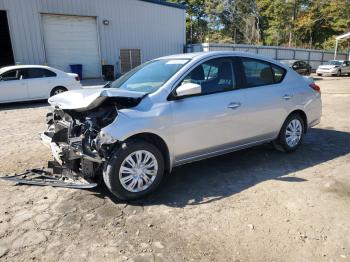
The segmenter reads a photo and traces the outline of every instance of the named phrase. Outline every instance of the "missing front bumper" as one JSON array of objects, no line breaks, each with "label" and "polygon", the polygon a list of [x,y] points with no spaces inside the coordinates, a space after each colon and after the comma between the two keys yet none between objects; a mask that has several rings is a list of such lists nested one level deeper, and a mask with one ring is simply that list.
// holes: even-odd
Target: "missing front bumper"
[{"label": "missing front bumper", "polygon": [[67,160],[72,160],[82,158],[80,159],[85,159],[92,162],[99,163],[103,163],[104,159],[98,156],[94,156],[84,153],[81,147],[82,146],[74,146],[70,145],[79,142],[80,142],[81,145],[81,141],[74,141],[78,138],[71,138],[70,140],[71,144],[68,144],[64,146],[58,146],[56,142],[52,142],[52,138],[45,133],[41,133],[40,136],[42,143],[46,146],[51,149],[52,154],[55,160],[56,161],[62,165],[63,163],[62,159],[63,155]]},{"label": "missing front bumper", "polygon": [[51,168],[43,169],[34,169],[26,170],[25,172],[11,176],[0,177],[0,179],[11,182],[15,182],[17,184],[29,185],[58,187],[80,189],[89,189],[97,187],[98,184],[91,181],[78,175],[74,176],[73,174],[69,175],[65,172],[61,172],[61,174],[55,174],[55,170],[59,170],[64,171],[63,167],[58,165]]}]

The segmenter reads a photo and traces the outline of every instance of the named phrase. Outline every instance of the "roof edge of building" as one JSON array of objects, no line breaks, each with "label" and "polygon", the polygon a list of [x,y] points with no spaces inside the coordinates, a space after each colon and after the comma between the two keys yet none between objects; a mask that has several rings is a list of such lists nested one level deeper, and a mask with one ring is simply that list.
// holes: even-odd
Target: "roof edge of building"
[{"label": "roof edge of building", "polygon": [[138,0],[140,1],[156,4],[166,6],[172,7],[180,9],[182,9],[186,10],[186,6],[181,4],[173,3],[168,2],[160,0]]}]

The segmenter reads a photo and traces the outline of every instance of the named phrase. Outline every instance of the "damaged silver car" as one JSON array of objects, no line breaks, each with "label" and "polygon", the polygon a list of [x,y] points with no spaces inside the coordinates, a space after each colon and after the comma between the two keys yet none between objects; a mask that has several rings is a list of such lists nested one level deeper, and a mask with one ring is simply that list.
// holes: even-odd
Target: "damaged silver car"
[{"label": "damaged silver car", "polygon": [[165,173],[170,173],[173,167],[240,149],[272,141],[279,148],[289,152],[298,148],[308,128],[319,123],[321,115],[321,99],[319,87],[278,62],[252,54],[233,52],[211,52],[175,55],[161,58],[143,64],[101,89],[74,90],[54,96],[48,100],[54,110],[47,115],[48,130],[41,135],[43,142],[51,148],[54,158],[51,164],[55,173],[66,173],[91,181],[103,180],[110,191],[120,199],[129,200],[143,197],[155,190],[160,183]]}]

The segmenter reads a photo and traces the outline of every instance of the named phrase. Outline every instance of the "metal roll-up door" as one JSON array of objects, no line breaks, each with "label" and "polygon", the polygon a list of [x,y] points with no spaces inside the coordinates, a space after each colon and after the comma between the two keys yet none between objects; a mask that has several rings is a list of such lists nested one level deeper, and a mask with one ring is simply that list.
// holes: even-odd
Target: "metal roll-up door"
[{"label": "metal roll-up door", "polygon": [[47,63],[51,66],[67,72],[71,71],[70,70],[69,64],[83,64],[83,78],[95,78],[101,76],[101,66],[99,52],[96,18],[92,17],[69,16],[59,15],[45,15],[42,16],[44,36],[45,47]]}]

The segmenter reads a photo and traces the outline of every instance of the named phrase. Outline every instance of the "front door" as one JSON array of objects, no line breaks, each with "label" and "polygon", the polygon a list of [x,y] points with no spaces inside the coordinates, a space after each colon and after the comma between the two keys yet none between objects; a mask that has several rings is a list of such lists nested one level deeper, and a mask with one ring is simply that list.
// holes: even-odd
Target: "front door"
[{"label": "front door", "polygon": [[21,70],[11,70],[4,73],[0,76],[0,102],[4,103],[5,102],[12,102],[24,100],[28,99],[27,85],[26,84],[24,80],[22,80],[22,75]]},{"label": "front door", "polygon": [[245,120],[242,114],[244,110],[245,90],[238,89],[238,85],[234,71],[234,64],[232,58],[217,58],[205,62],[198,66],[184,78],[180,84],[191,83],[196,83],[201,85],[202,91],[200,95],[189,97],[183,97],[171,102],[171,106],[173,115],[174,127],[175,161],[178,163],[190,161],[195,158],[203,156],[209,153],[215,153],[234,146],[246,137],[242,130]]}]

